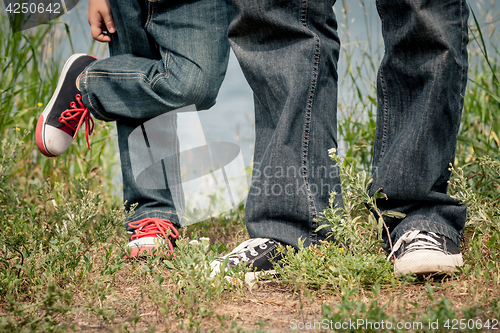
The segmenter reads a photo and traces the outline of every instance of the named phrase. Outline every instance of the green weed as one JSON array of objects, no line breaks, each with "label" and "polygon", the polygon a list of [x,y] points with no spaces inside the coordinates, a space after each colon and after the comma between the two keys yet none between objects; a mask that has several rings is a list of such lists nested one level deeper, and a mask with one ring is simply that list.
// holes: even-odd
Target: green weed
[{"label": "green weed", "polygon": [[[122,223],[124,216],[121,202],[112,195],[112,170],[117,161],[113,145],[112,127],[101,122],[92,140],[92,150],[88,152],[81,134],[65,156],[47,160],[36,153],[33,131],[38,116],[56,85],[61,61],[53,51],[67,33],[67,27],[58,22],[12,36],[2,13],[0,53],[0,129],[3,135],[0,158],[0,332],[43,332],[100,330],[126,332],[130,331],[237,332],[289,331],[291,318],[304,318],[327,323],[332,331],[358,331],[334,327],[336,322],[362,319],[366,330],[400,332],[409,330],[368,327],[366,322],[422,323],[422,327],[411,327],[410,332],[447,331],[456,323],[460,331],[479,331],[500,317],[498,286],[500,282],[500,187],[499,114],[497,69],[499,59],[497,31],[474,25],[472,30],[470,83],[465,96],[465,108],[448,192],[468,205],[468,219],[461,248],[466,264],[457,275],[424,279],[396,278],[381,246],[382,222],[371,216],[367,206],[377,211],[375,199],[367,196],[376,107],[374,77],[379,58],[371,55],[380,45],[345,38],[343,55],[348,62],[341,84],[348,86],[355,94],[339,98],[340,158],[331,155],[341,170],[344,207],[334,207],[332,199],[322,221],[330,228],[331,242],[298,250],[288,249],[284,260],[288,265],[279,268],[280,277],[249,290],[243,285],[226,281],[241,281],[245,270],[210,278],[209,262],[249,237],[244,226],[244,207],[183,229],[175,257],[152,256],[142,260],[125,260],[123,254],[127,238]],[[349,26],[349,3],[344,0],[345,11],[340,15]],[[362,53],[361,63],[354,63],[353,51]],[[436,322],[441,324],[436,330],[429,325]],[[461,328],[461,319],[469,326]],[[369,4],[360,0],[362,8]]]}]

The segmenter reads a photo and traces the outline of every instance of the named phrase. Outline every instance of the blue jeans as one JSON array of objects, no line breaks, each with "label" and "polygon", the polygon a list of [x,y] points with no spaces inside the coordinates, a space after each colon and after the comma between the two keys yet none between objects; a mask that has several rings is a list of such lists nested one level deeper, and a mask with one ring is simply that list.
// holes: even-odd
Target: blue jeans
[{"label": "blue jeans", "polygon": [[[214,103],[225,74],[229,57],[227,33],[231,12],[230,4],[222,0],[184,1],[110,0],[113,16],[118,32],[111,35],[110,51],[111,57],[95,62],[85,70],[80,82],[83,101],[96,119],[116,122],[123,180],[123,196],[127,212],[132,204],[138,203],[133,215],[126,219],[125,226],[129,231],[128,223],[148,217],[167,219],[180,226],[180,218],[175,206],[175,196],[181,195],[172,191],[164,175],[157,177],[166,183],[161,189],[149,189],[137,185],[133,172],[133,159],[138,157],[131,154],[128,138],[135,129],[151,119],[171,111],[194,104],[198,110],[209,109]],[[178,148],[175,140],[171,140],[168,147],[163,147],[175,156]],[[165,125],[165,131],[175,133],[175,120]],[[180,167],[171,158],[164,168],[171,169]]]},{"label": "blue jeans", "polygon": [[[152,2],[141,0],[120,1],[120,8],[114,0],[111,4],[117,28],[110,45],[112,57],[95,62],[86,69],[80,83],[84,102],[97,119],[117,122],[124,187],[124,198],[128,204],[139,203],[130,221],[146,217],[161,217],[179,224],[168,183],[163,190],[148,190],[138,187],[132,175],[127,139],[130,132],[149,119],[194,103],[199,111],[212,106],[226,70],[229,49],[228,40],[254,93],[255,102],[256,136],[252,181],[246,204],[246,223],[250,237],[268,237],[296,247],[300,237],[306,246],[325,238],[327,229],[316,232],[316,219],[326,207],[330,192],[337,191],[336,203],[342,203],[338,170],[332,166],[326,150],[337,147],[336,131],[337,65],[340,47],[333,7],[335,1],[227,0],[172,1],[163,0]],[[368,190],[372,194],[380,187],[389,199],[378,204],[381,209],[406,212],[405,220],[387,219],[393,240],[412,228],[441,233],[459,244],[466,217],[466,208],[446,194],[449,163],[453,162],[467,76],[467,26],[468,12],[465,0],[381,0],[376,2],[382,22],[386,50],[377,79],[378,106],[376,139],[374,144],[373,173],[374,183]]]},{"label": "blue jeans", "polygon": [[382,23],[385,52],[377,77],[377,125],[373,158],[374,182],[368,191],[371,195],[378,189],[382,189],[389,199],[379,201],[378,206],[383,210],[394,210],[407,214],[403,220],[384,218],[394,241],[406,232],[415,229],[430,231],[447,236],[458,246],[466,220],[466,207],[446,194],[450,174],[449,167],[454,161],[456,145],[467,78],[468,62],[467,46],[468,42],[468,7],[465,0],[426,1],[422,0],[378,0],[377,7]]}]

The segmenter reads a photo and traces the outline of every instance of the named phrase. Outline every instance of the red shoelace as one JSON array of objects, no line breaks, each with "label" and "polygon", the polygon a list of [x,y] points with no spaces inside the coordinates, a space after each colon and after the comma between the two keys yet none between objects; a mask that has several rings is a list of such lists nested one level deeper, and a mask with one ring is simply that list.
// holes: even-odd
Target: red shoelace
[{"label": "red shoelace", "polygon": [[67,126],[65,132],[71,135],[71,134],[67,132],[74,131],[73,139],[75,138],[83,122],[85,121],[85,130],[86,140],[90,151],[89,135],[91,135],[94,129],[94,122],[87,108],[81,101],[81,95],[77,94],[75,98],[79,104],[78,106],[75,102],[71,102],[70,105],[71,109],[68,109],[62,112],[59,121]]},{"label": "red shoelace", "polygon": [[165,219],[153,218],[146,218],[141,220],[129,223],[128,226],[136,230],[134,234],[130,237],[131,241],[137,239],[145,237],[160,237],[164,238],[167,242],[172,253],[172,255],[174,250],[172,244],[168,236],[169,236],[175,239],[179,238],[179,233],[171,221]]}]

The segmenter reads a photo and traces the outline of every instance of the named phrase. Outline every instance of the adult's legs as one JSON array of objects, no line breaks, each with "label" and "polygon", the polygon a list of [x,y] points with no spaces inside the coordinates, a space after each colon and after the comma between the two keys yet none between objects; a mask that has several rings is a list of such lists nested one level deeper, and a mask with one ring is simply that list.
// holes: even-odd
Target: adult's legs
[{"label": "adult's legs", "polygon": [[325,238],[327,228],[315,233],[318,224],[314,220],[326,207],[331,190],[339,193],[336,202],[341,203],[340,184],[337,169],[332,166],[326,150],[337,147],[336,130],[337,66],[340,44],[337,34],[337,25],[332,7],[335,0],[317,1],[234,0],[235,14],[229,29],[230,43],[240,63],[244,74],[254,93],[256,125],[256,138],[252,182],[246,205],[246,224],[250,237],[270,238],[297,247],[299,238],[305,240],[305,246]]},{"label": "adult's legs", "polygon": [[423,230],[446,236],[458,245],[466,218],[466,207],[446,194],[450,173],[448,169],[454,158],[467,78],[468,59],[466,46],[468,42],[468,9],[465,0],[377,0],[378,11],[381,18],[385,49],[377,80],[378,99],[377,124],[373,163],[373,183],[370,189],[370,194],[381,188],[389,200],[380,200],[378,204],[382,210],[394,210],[407,214],[405,219],[386,218],[393,242],[410,230]]},{"label": "adult's legs", "polygon": [[[110,44],[111,57],[92,63],[82,74],[80,85],[84,102],[96,119],[117,122],[118,138],[123,177],[124,198],[128,209],[132,203],[138,203],[134,215],[128,218],[127,222],[149,217],[168,219],[179,225],[173,197],[165,174],[158,174],[158,182],[165,185],[155,189],[141,187],[137,184],[132,167],[133,161],[141,157],[129,145],[129,135],[148,120],[179,108],[194,104],[198,110],[206,109],[213,105],[226,71],[229,52],[227,32],[231,11],[230,5],[224,0],[204,0],[194,1],[164,0],[156,1],[134,0],[121,1],[111,0],[110,4],[117,29]],[[174,135],[168,146],[162,147],[167,155],[176,152],[177,141]],[[143,150],[152,151],[155,147],[150,146],[151,137],[145,132]],[[165,123],[165,131],[175,134],[175,117],[173,122]],[[175,167],[162,162],[163,170]],[[154,157],[152,163],[166,156]]]}]

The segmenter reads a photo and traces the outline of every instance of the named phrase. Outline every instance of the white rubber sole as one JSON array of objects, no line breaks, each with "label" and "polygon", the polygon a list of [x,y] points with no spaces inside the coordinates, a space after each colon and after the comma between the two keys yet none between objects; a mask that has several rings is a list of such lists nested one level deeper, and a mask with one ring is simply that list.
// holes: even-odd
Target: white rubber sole
[{"label": "white rubber sole", "polygon": [[447,255],[439,251],[425,250],[419,250],[417,251],[411,252],[405,255],[400,259],[396,259],[394,265],[394,272],[396,275],[411,274],[423,275],[428,274],[446,272],[458,272],[457,267],[463,266],[463,259],[461,254],[451,255]]},{"label": "white rubber sole", "polygon": [[166,244],[165,240],[159,237],[144,237],[130,242],[126,246],[126,258],[130,258],[144,256],[148,256],[157,250],[157,255],[161,255],[170,252],[165,245]]}]

